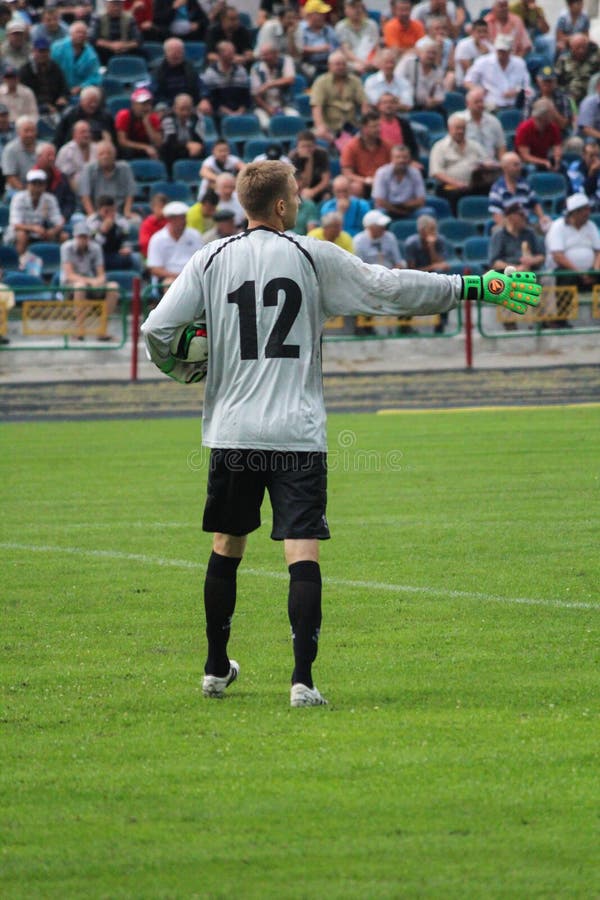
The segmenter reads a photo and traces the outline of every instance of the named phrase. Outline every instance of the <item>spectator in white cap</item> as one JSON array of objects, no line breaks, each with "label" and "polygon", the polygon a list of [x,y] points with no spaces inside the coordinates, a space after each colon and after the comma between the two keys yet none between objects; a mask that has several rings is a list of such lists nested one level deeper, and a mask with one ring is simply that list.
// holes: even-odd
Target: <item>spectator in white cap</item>
[{"label": "spectator in white cap", "polygon": [[155,283],[160,283],[163,288],[167,287],[173,282],[196,251],[204,245],[203,239],[197,230],[186,225],[186,218],[189,208],[185,203],[178,201],[172,201],[163,208],[163,215],[167,221],[166,226],[152,236],[149,241],[147,263],[149,271]]},{"label": "spectator in white cap", "polygon": [[548,270],[570,270],[574,273],[583,272],[588,274],[574,275],[569,274],[556,276],[556,284],[576,285],[585,291],[600,280],[600,272],[594,273],[589,270],[600,270],[600,233],[594,222],[590,220],[590,200],[585,193],[575,193],[568,197],[564,214],[553,222],[546,235],[546,262],[544,267]]},{"label": "spectator in white cap", "polygon": [[[107,282],[101,246],[90,238],[90,231],[86,222],[79,222],[74,226],[72,239],[65,242],[61,248],[61,271],[60,276],[61,284],[71,286],[75,308],[76,328],[76,339],[83,340],[86,332],[86,320],[92,321],[95,332],[98,321],[98,315],[89,316],[89,308],[84,305],[85,301],[104,301],[106,315],[100,318],[100,333],[95,335],[98,340],[107,341],[113,339],[107,332],[108,321],[118,302],[119,291],[117,282]],[[69,290],[67,297],[72,294]]]},{"label": "spectator in white cap", "polygon": [[355,254],[361,258],[365,263],[382,265],[388,268],[401,268],[405,267],[396,238],[392,233],[386,230],[391,221],[390,217],[379,210],[371,210],[364,215],[362,222],[364,230],[358,233],[354,239],[354,246]]},{"label": "spectator in white cap", "polygon": [[492,110],[524,104],[527,98],[532,96],[533,92],[530,76],[526,64],[522,58],[512,54],[512,41],[509,36],[499,35],[494,42],[494,52],[478,57],[465,74],[464,85],[468,90],[480,85],[485,91],[485,104],[488,110]]},{"label": "spectator in white cap", "polygon": [[40,169],[31,169],[26,176],[27,189],[16,192],[11,200],[9,214],[9,226],[4,240],[13,243],[19,256],[25,253],[30,240],[50,242],[58,241],[67,237],[61,233],[65,222],[55,197],[47,191],[47,173]]},{"label": "spectator in white cap", "polygon": [[6,38],[0,46],[0,56],[4,66],[11,66],[18,70],[28,62],[29,57],[31,50],[31,44],[29,38],[29,29],[27,24],[24,20],[14,16],[8,23],[5,30]]},{"label": "spectator in white cap", "polygon": [[124,159],[144,158],[157,159],[162,142],[161,120],[158,114],[152,111],[153,94],[146,88],[138,88],[131,93],[131,108],[119,110],[115,118],[115,125],[117,133],[117,143],[120,154]]}]

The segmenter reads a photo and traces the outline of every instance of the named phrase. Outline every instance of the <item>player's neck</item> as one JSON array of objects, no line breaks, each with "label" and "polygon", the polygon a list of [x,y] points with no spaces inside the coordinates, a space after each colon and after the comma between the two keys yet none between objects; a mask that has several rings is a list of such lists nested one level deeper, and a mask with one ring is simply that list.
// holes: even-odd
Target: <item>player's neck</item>
[{"label": "player's neck", "polygon": [[277,217],[274,217],[270,219],[249,220],[247,226],[247,230],[250,230],[258,228],[267,228],[281,232],[285,230],[283,224],[282,220]]}]

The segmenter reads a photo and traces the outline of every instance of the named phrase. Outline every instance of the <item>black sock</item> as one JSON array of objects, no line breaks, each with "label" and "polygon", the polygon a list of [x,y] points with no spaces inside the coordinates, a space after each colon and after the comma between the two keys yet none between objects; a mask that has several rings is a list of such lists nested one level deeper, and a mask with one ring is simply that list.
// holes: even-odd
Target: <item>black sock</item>
[{"label": "black sock", "polygon": [[321,577],[319,564],[312,561],[300,561],[289,566],[290,580],[288,603],[288,612],[291,625],[295,666],[292,676],[292,684],[300,683],[312,688],[312,664],[317,656],[319,635],[321,622]]},{"label": "black sock", "polygon": [[230,666],[226,648],[230,634],[230,626],[236,603],[236,572],[241,559],[222,556],[213,551],[209,559],[204,586],[204,602],[206,622],[206,633],[208,641],[208,653],[204,672],[221,678],[228,674]]}]

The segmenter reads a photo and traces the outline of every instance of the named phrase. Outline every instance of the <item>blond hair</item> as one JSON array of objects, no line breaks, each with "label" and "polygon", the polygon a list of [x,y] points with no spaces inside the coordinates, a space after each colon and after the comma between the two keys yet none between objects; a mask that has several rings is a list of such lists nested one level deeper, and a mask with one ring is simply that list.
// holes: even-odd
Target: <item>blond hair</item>
[{"label": "blond hair", "polygon": [[236,190],[241,204],[249,219],[269,218],[272,212],[274,203],[279,199],[288,199],[290,191],[290,178],[294,173],[293,168],[288,164],[278,160],[249,163],[237,177]]}]

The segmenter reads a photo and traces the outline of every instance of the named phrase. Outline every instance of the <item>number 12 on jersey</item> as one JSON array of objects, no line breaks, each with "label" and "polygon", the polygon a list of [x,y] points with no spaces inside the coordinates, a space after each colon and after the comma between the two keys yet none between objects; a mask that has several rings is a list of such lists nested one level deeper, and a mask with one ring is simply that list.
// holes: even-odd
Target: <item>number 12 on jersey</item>
[{"label": "number 12 on jersey", "polygon": [[[301,345],[284,343],[297,317],[302,301],[301,289],[296,282],[288,278],[281,277],[270,280],[264,287],[262,298],[263,307],[277,307],[279,292],[283,293],[283,305],[267,339],[264,352],[265,358],[299,358]],[[240,355],[243,360],[259,359],[256,308],[256,287],[254,281],[246,281],[236,290],[228,294],[228,302],[238,306],[240,337]]]}]

